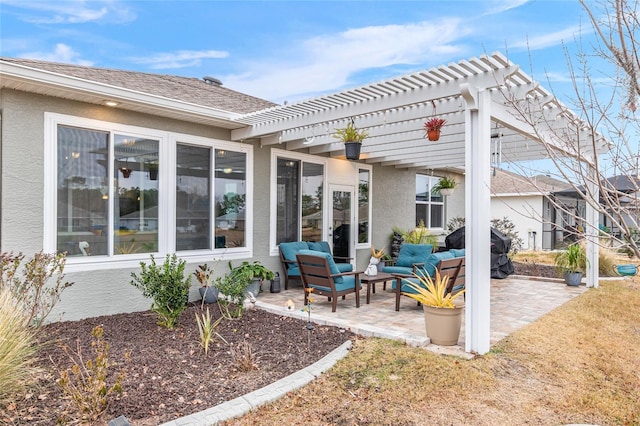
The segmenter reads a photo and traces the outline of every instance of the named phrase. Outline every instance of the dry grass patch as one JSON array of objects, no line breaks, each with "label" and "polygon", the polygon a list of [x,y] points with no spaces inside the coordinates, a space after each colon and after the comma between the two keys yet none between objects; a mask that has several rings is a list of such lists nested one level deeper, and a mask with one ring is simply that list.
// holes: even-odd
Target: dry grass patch
[{"label": "dry grass patch", "polygon": [[422,349],[409,347],[397,342],[383,339],[361,339],[356,342],[350,354],[325,375],[305,388],[291,393],[281,400],[227,424],[380,425],[534,424],[551,425],[575,423],[638,425],[640,421],[640,286],[637,281],[627,280],[606,283],[583,294],[494,346],[489,354],[470,361],[437,355]]}]

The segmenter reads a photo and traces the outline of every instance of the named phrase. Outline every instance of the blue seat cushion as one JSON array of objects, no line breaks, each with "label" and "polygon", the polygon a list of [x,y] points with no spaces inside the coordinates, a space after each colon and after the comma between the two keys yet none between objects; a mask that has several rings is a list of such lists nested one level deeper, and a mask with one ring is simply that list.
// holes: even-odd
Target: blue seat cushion
[{"label": "blue seat cushion", "polygon": [[[343,282],[339,283],[334,279],[334,283],[337,291],[339,292],[344,290],[353,289],[355,286],[355,276],[347,276],[343,277],[340,277]],[[313,287],[326,292],[330,292],[330,289],[322,286],[310,285]],[[359,288],[361,285],[359,282]]]},{"label": "blue seat cushion", "polygon": [[388,266],[386,266],[382,268],[382,272],[393,274],[400,274],[411,275],[413,272],[413,267]]},{"label": "blue seat cushion", "polygon": [[452,249],[448,251],[454,256],[452,257],[464,257],[465,251],[464,249]]},{"label": "blue seat cushion", "polygon": [[[304,249],[297,252],[300,254],[311,255],[326,258],[328,263],[331,274],[339,274],[341,273],[333,259],[330,253],[312,250]],[[343,283],[344,277],[335,277],[333,282],[337,285]]]},{"label": "blue seat cushion", "polygon": [[436,267],[441,260],[454,258],[454,256],[449,250],[444,252],[434,253],[428,256],[425,262],[423,269],[430,277],[434,277]]},{"label": "blue seat cushion", "polygon": [[[296,259],[296,255],[299,250],[308,249],[308,245],[307,242],[299,241],[294,242],[286,242],[280,243],[280,249],[285,259],[294,263],[288,263],[288,272],[295,268],[297,269]],[[291,274],[290,272],[287,273]]]},{"label": "blue seat cushion", "polygon": [[[408,282],[421,286],[423,286],[418,278],[403,278],[401,282],[401,291],[405,293],[417,294],[416,290],[410,287],[409,288]],[[392,285],[392,290],[395,290],[397,287],[397,280],[393,280]]]},{"label": "blue seat cushion", "polygon": [[432,245],[428,244],[410,244],[404,243],[402,245],[396,262],[396,266],[408,267],[412,268],[414,263],[424,263],[429,255],[432,253],[433,249]]},{"label": "blue seat cushion", "polygon": [[308,242],[308,249],[311,250],[319,251],[327,253],[331,253],[331,250],[328,242],[326,241],[320,241],[316,242]]},{"label": "blue seat cushion", "polygon": [[353,265],[349,263],[336,263],[336,265],[338,269],[341,273],[352,272],[353,270]]}]

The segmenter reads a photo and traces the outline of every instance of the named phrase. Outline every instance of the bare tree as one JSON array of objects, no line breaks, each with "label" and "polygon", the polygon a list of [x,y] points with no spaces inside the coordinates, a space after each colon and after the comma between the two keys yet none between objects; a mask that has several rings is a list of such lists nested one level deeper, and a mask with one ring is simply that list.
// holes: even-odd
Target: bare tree
[{"label": "bare tree", "polygon": [[[565,54],[575,97],[570,108],[559,102],[552,92],[537,91],[529,96],[527,101],[518,101],[513,85],[503,84],[503,93],[507,102],[516,112],[517,118],[530,126],[532,134],[543,143],[548,158],[554,163],[558,178],[569,183],[580,198],[600,212],[618,232],[611,235],[611,239],[626,246],[635,256],[640,257],[639,244],[640,188],[638,143],[640,128],[636,111],[640,94],[640,26],[637,0],[605,0],[596,3],[580,0],[596,36],[596,44],[590,45],[587,54],[583,40],[577,40],[580,51],[572,56],[565,45]],[[565,204],[552,200],[556,208],[579,223],[583,223],[580,214]],[[598,64],[609,64],[610,71],[603,73]],[[563,117],[568,125],[559,126],[558,116]],[[598,188],[599,194],[591,191],[589,183]]]}]

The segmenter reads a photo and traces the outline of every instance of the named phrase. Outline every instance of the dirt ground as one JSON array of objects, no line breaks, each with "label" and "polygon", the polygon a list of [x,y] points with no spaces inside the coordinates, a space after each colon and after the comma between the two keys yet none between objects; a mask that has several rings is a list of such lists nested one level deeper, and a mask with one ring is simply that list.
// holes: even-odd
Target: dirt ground
[{"label": "dirt ground", "polygon": [[[61,347],[66,346],[77,352],[78,342],[85,361],[96,357],[91,348],[91,329],[97,325],[103,325],[105,341],[110,345],[109,358],[113,378],[120,370],[124,371],[123,394],[110,405],[105,421],[124,415],[134,425],[154,425],[203,410],[270,384],[316,361],[351,338],[352,334],[338,328],[315,325],[312,331],[307,331],[306,322],[257,310],[247,311],[241,320],[223,320],[217,331],[228,343],[218,339],[213,342],[206,357],[201,347],[195,317],[200,310],[200,304],[192,304],[181,316],[177,327],[173,331],[157,326],[155,313],[146,312],[106,316],[77,321],[56,323],[44,327],[43,342],[39,364],[45,369],[36,386],[4,410],[0,408],[0,424],[15,425],[54,425],[61,414],[69,411],[69,419],[74,419],[56,381],[62,370],[71,366],[70,360]],[[232,350],[244,347],[246,341],[254,354],[255,369],[246,372],[239,369],[240,361],[236,361],[232,355]],[[216,303],[209,306],[212,317],[217,318],[220,314]]]}]

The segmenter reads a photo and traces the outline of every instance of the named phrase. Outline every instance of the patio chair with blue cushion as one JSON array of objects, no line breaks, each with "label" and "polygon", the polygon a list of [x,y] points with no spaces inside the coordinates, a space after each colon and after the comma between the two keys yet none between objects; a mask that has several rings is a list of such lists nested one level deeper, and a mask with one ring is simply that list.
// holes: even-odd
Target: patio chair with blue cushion
[{"label": "patio chair with blue cushion", "polygon": [[433,248],[432,244],[414,244],[402,243],[397,259],[394,266],[387,266],[383,267],[383,272],[394,274],[400,274],[409,275],[415,272],[417,267],[422,266],[426,263],[428,257],[432,254]]},{"label": "patio chair with blue cushion", "polygon": [[[436,268],[440,273],[441,277],[449,276],[449,280],[447,288],[448,293],[456,294],[465,288],[465,257],[454,257],[440,260],[437,265],[432,271],[429,267],[430,272],[429,276],[434,277]],[[418,292],[407,284],[411,283],[417,285],[423,286],[422,282],[413,275],[401,274],[397,274],[395,279],[392,283],[392,288],[396,297],[395,311],[399,311],[401,296],[405,293],[416,293]],[[429,273],[424,270],[417,272],[417,275]]]},{"label": "patio chair with blue cushion", "polygon": [[[300,272],[295,255],[301,250],[313,250],[330,254],[331,256],[331,250],[328,242],[324,241],[316,242],[297,241],[293,242],[283,242],[279,244],[279,254],[283,272],[285,287],[287,291],[290,280],[301,280]],[[341,261],[349,261],[349,258],[341,258],[335,257],[334,260],[340,272],[349,272],[353,270],[353,265],[350,263],[338,263]]]},{"label": "patio chair with blue cushion", "polygon": [[360,302],[359,297],[361,285],[359,278],[359,271],[341,273],[331,255],[325,252],[310,250],[300,250],[296,255],[297,261],[301,276],[305,294],[304,299],[304,305],[307,305],[308,295],[308,288],[313,288],[313,294],[327,296],[332,303],[332,312],[336,311],[338,297],[342,295],[343,301],[348,293],[355,293],[356,305],[358,309]]}]

